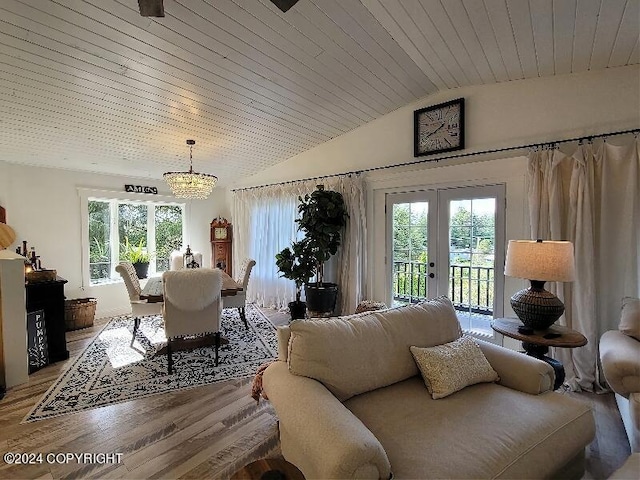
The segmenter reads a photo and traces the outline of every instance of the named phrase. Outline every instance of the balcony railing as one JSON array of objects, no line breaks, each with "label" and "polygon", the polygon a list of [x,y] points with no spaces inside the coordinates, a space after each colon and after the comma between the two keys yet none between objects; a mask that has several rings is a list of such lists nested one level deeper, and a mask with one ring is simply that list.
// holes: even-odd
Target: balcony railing
[{"label": "balcony railing", "polygon": [[[449,297],[452,301],[456,310],[486,315],[493,316],[494,283],[494,267],[489,267],[452,264],[449,270]],[[403,302],[418,302],[434,296],[427,293],[428,266],[426,263],[416,262],[394,261],[393,297],[395,301]]]}]

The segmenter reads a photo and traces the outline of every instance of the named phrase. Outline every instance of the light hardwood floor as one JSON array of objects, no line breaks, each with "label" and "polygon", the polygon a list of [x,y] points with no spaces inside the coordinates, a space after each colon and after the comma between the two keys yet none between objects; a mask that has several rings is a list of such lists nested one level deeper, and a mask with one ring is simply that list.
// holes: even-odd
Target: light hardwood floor
[{"label": "light hardwood floor", "polygon": [[[65,464],[8,465],[0,459],[0,479],[71,478],[228,478],[238,469],[256,459],[279,456],[275,413],[268,402],[261,401],[259,405],[250,397],[251,379],[242,379],[154,396],[84,412],[26,424],[19,423],[64,369],[67,362],[59,362],[32,374],[27,385],[10,389],[0,404],[0,453],[122,453],[122,461],[118,464],[78,464],[75,460]],[[595,413],[598,434],[587,450],[587,472],[584,479],[605,479],[629,456],[629,448],[612,394],[601,395],[572,393],[571,395],[592,403]],[[82,351],[104,324],[104,320],[96,320],[94,327],[67,334],[69,350],[72,358]],[[263,310],[275,324],[287,323],[287,315],[271,310]]]}]

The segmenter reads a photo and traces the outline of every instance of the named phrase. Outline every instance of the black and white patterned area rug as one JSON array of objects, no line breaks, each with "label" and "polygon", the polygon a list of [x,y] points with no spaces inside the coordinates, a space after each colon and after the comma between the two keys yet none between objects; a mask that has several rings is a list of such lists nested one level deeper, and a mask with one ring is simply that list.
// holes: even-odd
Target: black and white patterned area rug
[{"label": "black and white patterned area rug", "polygon": [[172,376],[167,374],[167,355],[158,352],[166,343],[162,316],[143,317],[135,341],[131,346],[133,320],[131,316],[114,317],[60,376],[21,423],[25,423],[83,411],[160,393],[210,384],[232,379],[254,375],[258,366],[277,357],[277,344],[276,329],[257,307],[248,304],[245,311],[250,328],[246,329],[236,309],[224,309],[221,320],[221,335],[229,340],[228,344],[221,345],[219,351],[219,365],[215,366],[215,354],[213,346],[174,352],[172,356],[174,364]]}]

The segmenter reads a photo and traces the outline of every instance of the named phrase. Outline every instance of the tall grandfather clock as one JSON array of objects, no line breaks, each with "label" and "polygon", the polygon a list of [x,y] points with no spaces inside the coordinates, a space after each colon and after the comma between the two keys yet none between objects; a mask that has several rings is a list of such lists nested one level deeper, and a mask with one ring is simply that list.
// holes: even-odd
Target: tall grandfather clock
[{"label": "tall grandfather clock", "polygon": [[219,217],[210,222],[210,234],[212,253],[212,268],[219,268],[224,271],[230,276],[232,276],[232,226],[225,218]]}]

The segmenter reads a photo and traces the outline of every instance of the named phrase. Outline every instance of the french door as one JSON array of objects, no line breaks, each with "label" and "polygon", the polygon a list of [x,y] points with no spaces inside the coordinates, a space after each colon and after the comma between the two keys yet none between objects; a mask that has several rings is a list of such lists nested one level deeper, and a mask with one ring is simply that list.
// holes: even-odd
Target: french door
[{"label": "french door", "polygon": [[389,301],[394,305],[417,302],[440,295],[447,295],[453,302],[463,329],[471,333],[483,336],[493,336],[489,319],[502,316],[504,248],[504,185],[490,185],[489,186],[448,188],[388,194],[386,200],[387,224],[387,262]]}]

